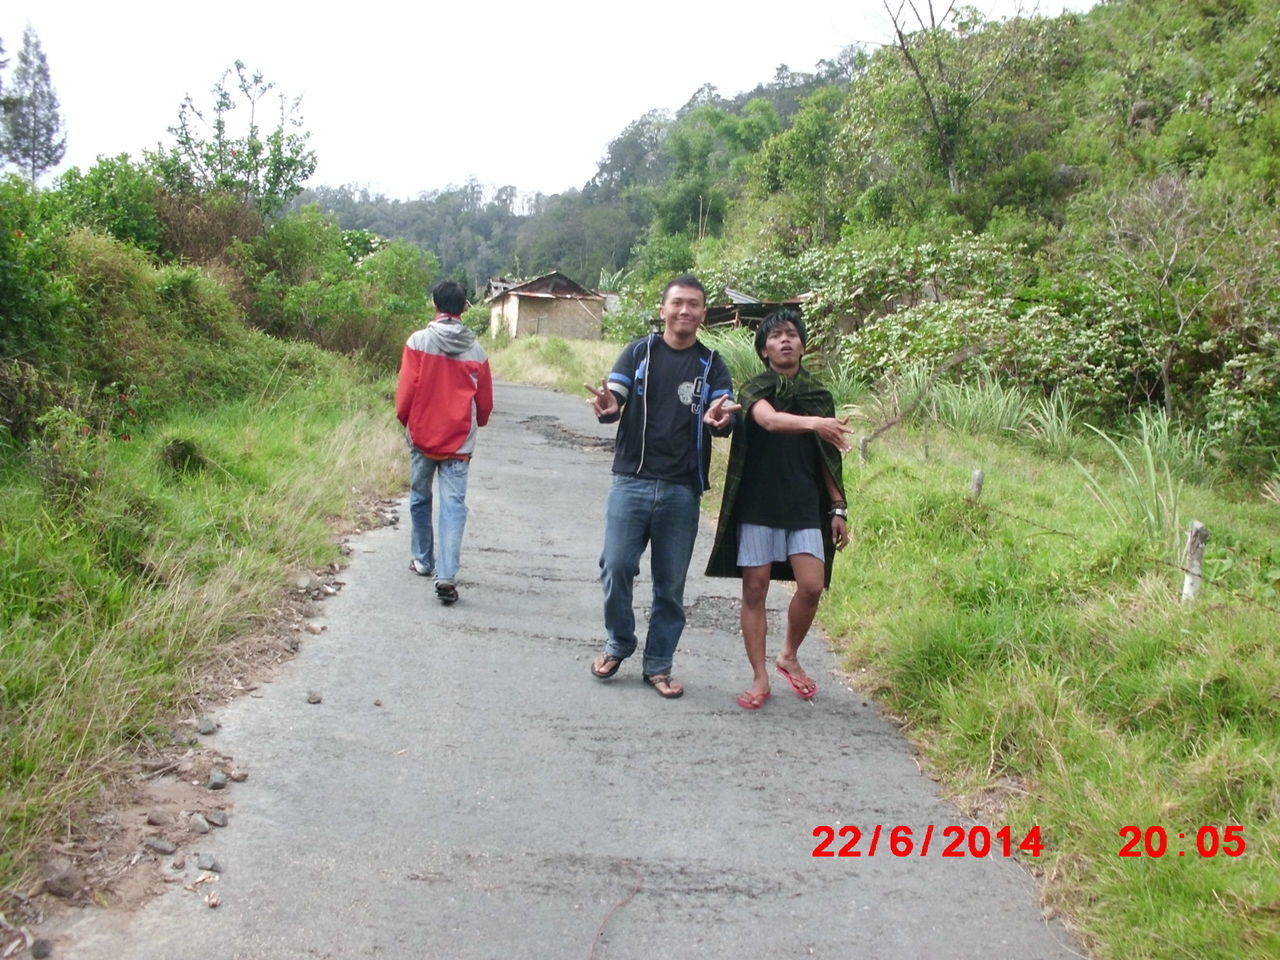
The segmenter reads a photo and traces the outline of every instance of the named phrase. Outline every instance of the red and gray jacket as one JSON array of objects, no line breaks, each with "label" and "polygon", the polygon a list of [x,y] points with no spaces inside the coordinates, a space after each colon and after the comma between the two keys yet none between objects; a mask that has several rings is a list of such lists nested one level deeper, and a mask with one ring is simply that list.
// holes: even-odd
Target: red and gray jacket
[{"label": "red and gray jacket", "polygon": [[493,409],[492,378],[486,354],[476,341],[475,334],[453,317],[439,316],[426,327],[412,334],[404,347],[396,396],[396,416],[406,428],[411,442],[428,456],[437,459],[469,456],[473,450],[477,428],[487,424]]}]

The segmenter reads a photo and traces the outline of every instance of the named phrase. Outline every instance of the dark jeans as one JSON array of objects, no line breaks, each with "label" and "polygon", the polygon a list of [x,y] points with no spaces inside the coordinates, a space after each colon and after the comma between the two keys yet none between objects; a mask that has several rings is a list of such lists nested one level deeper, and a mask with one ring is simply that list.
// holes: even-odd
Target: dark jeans
[{"label": "dark jeans", "polygon": [[600,560],[607,634],[606,654],[627,659],[637,648],[633,602],[633,581],[639,570],[640,558],[647,545],[650,549],[650,568],[653,584],[653,600],[644,652],[643,673],[647,676],[669,673],[685,621],[683,591],[699,524],[699,493],[693,486],[615,474],[607,500],[605,540]]}]

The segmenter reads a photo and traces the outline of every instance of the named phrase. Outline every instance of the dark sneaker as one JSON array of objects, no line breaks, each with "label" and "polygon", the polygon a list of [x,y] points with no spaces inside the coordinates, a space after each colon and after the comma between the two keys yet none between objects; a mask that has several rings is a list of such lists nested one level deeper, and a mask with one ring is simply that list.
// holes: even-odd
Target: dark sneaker
[{"label": "dark sneaker", "polygon": [[458,600],[458,592],[456,587],[452,582],[436,582],[436,594],[441,603],[445,605],[451,605]]},{"label": "dark sneaker", "polygon": [[432,576],[434,572],[433,569],[426,566],[416,559],[411,559],[409,566],[411,571],[419,576],[426,577]]}]

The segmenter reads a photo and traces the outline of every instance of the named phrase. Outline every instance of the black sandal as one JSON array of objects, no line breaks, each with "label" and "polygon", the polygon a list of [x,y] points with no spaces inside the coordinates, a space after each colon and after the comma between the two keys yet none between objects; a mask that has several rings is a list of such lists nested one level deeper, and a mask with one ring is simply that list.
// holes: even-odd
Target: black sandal
[{"label": "black sandal", "polygon": [[618,671],[624,659],[611,655],[605,655],[603,659],[602,669],[598,669],[594,660],[591,665],[591,671],[593,675],[600,679],[608,679],[614,676]]},{"label": "black sandal", "polygon": [[[645,683],[653,687],[663,698],[673,699],[681,697],[684,692],[683,687],[675,688],[671,674],[657,674],[655,675],[645,675],[643,678]],[[667,686],[668,690],[665,692],[659,687],[659,683]]]}]

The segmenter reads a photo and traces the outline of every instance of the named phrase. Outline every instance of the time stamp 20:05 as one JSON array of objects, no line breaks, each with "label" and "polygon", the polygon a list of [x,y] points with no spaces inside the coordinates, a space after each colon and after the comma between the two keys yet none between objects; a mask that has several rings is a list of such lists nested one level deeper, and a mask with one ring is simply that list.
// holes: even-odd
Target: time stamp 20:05
[{"label": "time stamp 20:05", "polygon": [[[1009,825],[993,831],[983,825],[937,827],[930,825],[920,830],[904,825],[889,827],[877,824],[866,834],[857,826],[847,825],[837,828],[825,825],[814,828],[812,835],[820,841],[811,854],[815,857],[851,857],[874,856],[882,850],[896,857],[926,856],[932,847],[944,857],[1013,856],[1017,851],[1038,858],[1044,850],[1040,826],[1034,826],[1025,834],[1014,835]],[[1169,832],[1165,827],[1128,825],[1120,828],[1119,837],[1124,842],[1117,852],[1119,857],[1140,857],[1161,858],[1167,854],[1182,857],[1192,853],[1202,858],[1242,856],[1247,848],[1243,826],[1202,826],[1190,833],[1178,831],[1177,838],[1182,842],[1170,848]],[[1188,849],[1188,841],[1194,839],[1194,845]],[[935,829],[940,835],[935,845]],[[870,841],[863,849],[862,841]]]}]

